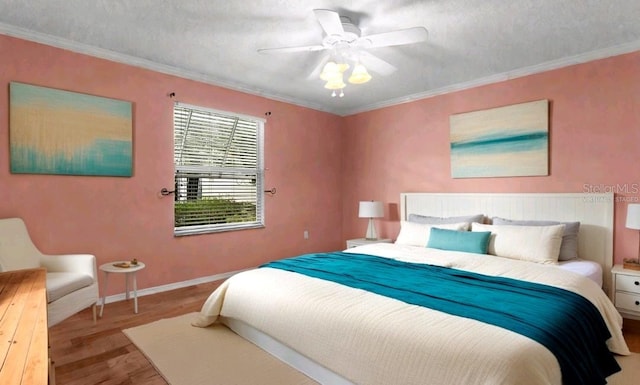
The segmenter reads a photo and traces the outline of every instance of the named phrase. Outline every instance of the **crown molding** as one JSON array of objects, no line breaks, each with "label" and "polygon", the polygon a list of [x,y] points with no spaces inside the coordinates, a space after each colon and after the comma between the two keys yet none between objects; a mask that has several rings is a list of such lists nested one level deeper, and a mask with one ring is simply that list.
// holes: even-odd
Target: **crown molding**
[{"label": "crown molding", "polygon": [[361,108],[341,111],[341,116],[347,116],[419,100],[454,92],[491,84],[548,71],[565,67],[633,52],[640,50],[640,40],[628,43],[588,52],[519,69],[485,77],[466,82],[459,83],[427,91],[368,105]]},{"label": "crown molding", "polygon": [[158,72],[204,83],[274,100],[316,110],[335,114],[335,112],[328,110],[324,107],[310,103],[304,103],[284,96],[271,93],[242,84],[231,82],[200,73],[162,64],[146,59],[109,50],[50,35],[14,26],[0,22],[0,34],[22,39],[94,57]]},{"label": "crown molding", "polygon": [[271,93],[242,84],[227,81],[200,73],[162,64],[141,58],[116,52],[34,31],[6,24],[0,22],[0,34],[31,41],[95,57],[196,81],[270,99],[275,101],[282,102],[333,114],[343,117],[410,102],[476,87],[495,83],[596,60],[632,52],[640,50],[640,40],[588,52],[519,69],[464,82],[367,105],[355,109],[331,110],[319,105],[311,103],[304,103],[286,96]]}]

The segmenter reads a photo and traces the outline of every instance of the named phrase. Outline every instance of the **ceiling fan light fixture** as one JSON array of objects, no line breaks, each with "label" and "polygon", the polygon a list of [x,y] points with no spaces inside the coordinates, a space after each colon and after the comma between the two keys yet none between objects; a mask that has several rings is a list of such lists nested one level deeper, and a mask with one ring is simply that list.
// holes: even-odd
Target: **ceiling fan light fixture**
[{"label": "ceiling fan light fixture", "polygon": [[343,73],[349,69],[350,67],[351,66],[347,63],[345,62],[339,63],[341,62],[337,63],[337,67],[340,72]]},{"label": "ceiling fan light fixture", "polygon": [[357,64],[354,68],[351,75],[348,79],[348,82],[354,84],[363,84],[371,80],[372,76],[368,72],[366,68],[361,64]]},{"label": "ceiling fan light fixture", "polygon": [[325,81],[329,81],[332,79],[340,77],[341,78],[343,73],[350,68],[349,63],[337,63],[333,61],[328,61],[325,65],[320,75],[320,79]]},{"label": "ceiling fan light fixture", "polygon": [[333,61],[328,61],[324,66],[322,71],[320,75],[320,79],[325,81],[329,81],[329,80],[337,75],[341,75],[337,64]]},{"label": "ceiling fan light fixture", "polygon": [[331,79],[327,81],[327,82],[324,86],[324,88],[332,90],[342,89],[342,88],[346,87],[346,85],[343,80],[341,76],[340,78]]},{"label": "ceiling fan light fixture", "polygon": [[345,72],[355,65],[348,78],[348,82],[354,84],[361,84],[366,83],[372,79],[366,68],[359,63],[359,56],[366,56],[367,65],[379,75],[386,76],[394,72],[397,68],[367,51],[372,48],[395,46],[419,43],[428,40],[428,31],[423,26],[377,33],[363,36],[360,27],[355,24],[346,16],[342,16],[336,11],[325,9],[313,9],[314,14],[323,31],[324,36],[321,42],[313,45],[258,49],[259,53],[287,53],[298,52],[329,51],[322,63],[317,65],[312,73],[316,76],[318,70],[323,67],[319,76],[325,83],[324,87],[333,91],[331,96],[337,96],[339,90],[340,97],[345,96],[342,90],[345,86]]}]

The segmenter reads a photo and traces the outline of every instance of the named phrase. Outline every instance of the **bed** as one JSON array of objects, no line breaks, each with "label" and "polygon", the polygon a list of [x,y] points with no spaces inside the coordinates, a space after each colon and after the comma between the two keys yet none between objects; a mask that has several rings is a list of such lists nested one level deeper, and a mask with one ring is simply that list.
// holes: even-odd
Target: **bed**
[{"label": "bed", "polygon": [[[607,296],[607,275],[600,274],[610,268],[612,256],[613,194],[436,194],[408,193],[400,196],[401,217],[404,222],[411,214],[444,217],[481,213],[487,218],[501,217],[516,220],[580,221],[577,250],[580,258],[561,266],[455,250],[420,247],[403,243],[366,245],[331,254],[303,256],[305,262],[333,260],[341,267],[322,270],[314,265],[303,273],[288,265],[289,259],[235,275],[223,283],[207,300],[193,325],[203,327],[218,321],[320,382],[326,384],[530,384],[605,383],[603,378],[570,377],[567,366],[581,366],[578,359],[598,350],[600,355],[595,361],[608,361],[612,354],[630,354],[621,332],[622,319]],[[431,308],[412,302],[414,298],[398,299],[381,293],[392,280],[414,289],[422,285],[421,298],[435,298],[438,284],[418,281],[431,269],[438,280],[444,274],[447,282],[465,278],[460,288],[447,288],[445,297],[459,289],[474,304],[476,291],[469,293],[466,279],[484,277],[494,285],[494,280],[546,288],[577,298],[596,315],[572,311],[552,322],[557,332],[588,343],[577,351],[559,353],[546,342],[522,331],[539,323],[529,315],[522,318],[527,325],[520,332],[508,329],[498,321],[468,316],[468,310]],[[392,265],[391,276],[384,266],[384,278],[373,285],[366,279],[365,288],[328,278],[336,270],[358,269],[369,263],[376,265]],[[596,333],[591,326],[584,326],[587,318],[597,318],[605,331]],[[575,267],[581,260],[590,267],[586,273]],[[403,280],[396,280],[392,274],[402,274]],[[529,303],[515,299],[504,302]],[[555,226],[541,226],[545,231]],[[602,284],[598,283],[598,269]]]}]

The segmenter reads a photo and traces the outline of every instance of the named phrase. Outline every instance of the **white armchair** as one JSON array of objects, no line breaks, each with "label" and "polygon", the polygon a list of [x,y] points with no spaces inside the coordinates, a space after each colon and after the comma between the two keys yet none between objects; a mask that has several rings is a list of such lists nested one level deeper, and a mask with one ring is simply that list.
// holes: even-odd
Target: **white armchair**
[{"label": "white armchair", "polygon": [[78,312],[89,307],[93,307],[93,321],[96,322],[96,306],[98,299],[98,283],[95,256],[87,254],[53,255],[42,254],[33,243],[22,219],[18,218],[0,219],[0,271],[8,271],[41,267],[47,269],[46,280],[47,294],[48,326],[50,327]]}]

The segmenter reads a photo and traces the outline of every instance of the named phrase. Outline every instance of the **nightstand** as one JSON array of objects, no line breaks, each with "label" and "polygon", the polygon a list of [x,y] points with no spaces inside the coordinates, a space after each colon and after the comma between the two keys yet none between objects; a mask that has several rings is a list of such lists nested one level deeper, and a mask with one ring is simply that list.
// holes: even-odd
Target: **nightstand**
[{"label": "nightstand", "polygon": [[613,287],[614,303],[619,312],[626,318],[636,319],[640,320],[640,271],[638,270],[624,269],[622,265],[615,265],[612,270],[612,281]]},{"label": "nightstand", "polygon": [[392,243],[392,239],[385,239],[369,240],[365,238],[356,238],[358,239],[353,239],[347,240],[347,248],[352,248],[357,246],[368,245],[366,244],[385,243]]}]

